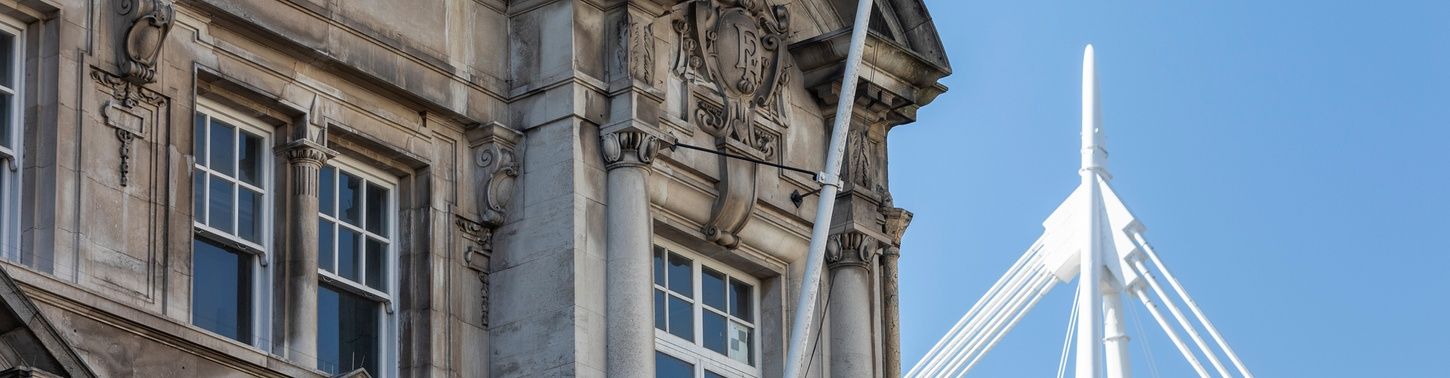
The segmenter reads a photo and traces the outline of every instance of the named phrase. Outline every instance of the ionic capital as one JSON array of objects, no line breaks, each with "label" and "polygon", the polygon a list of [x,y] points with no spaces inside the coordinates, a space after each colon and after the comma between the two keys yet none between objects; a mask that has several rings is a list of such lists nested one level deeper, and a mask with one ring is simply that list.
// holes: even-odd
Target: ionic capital
[{"label": "ionic capital", "polygon": [[646,132],[634,130],[622,130],[604,134],[601,138],[601,147],[605,164],[607,169],[613,169],[623,167],[636,167],[648,165],[652,162],[657,150],[658,138]]}]

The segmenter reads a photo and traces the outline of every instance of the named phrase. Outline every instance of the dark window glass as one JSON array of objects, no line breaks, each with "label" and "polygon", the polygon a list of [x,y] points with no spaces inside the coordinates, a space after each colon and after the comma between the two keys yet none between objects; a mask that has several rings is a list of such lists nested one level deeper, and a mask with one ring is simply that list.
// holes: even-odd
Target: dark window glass
[{"label": "dark window glass", "polygon": [[11,108],[13,100],[13,95],[9,94],[0,94],[0,144],[13,149],[17,147],[12,140],[12,112]]},{"label": "dark window glass", "polygon": [[353,281],[359,281],[359,260],[358,256],[361,252],[361,240],[359,240],[360,235],[356,232],[346,227],[339,226],[337,239],[338,247],[337,251],[338,257],[338,264],[337,269],[334,273]]},{"label": "dark window glass", "polygon": [[15,61],[18,55],[14,49],[15,43],[15,36],[8,33],[0,32],[0,84],[13,90],[16,82],[14,75]]},{"label": "dark window glass", "polygon": [[229,233],[234,232],[233,227],[233,207],[235,184],[217,176],[213,176],[210,181],[208,198],[209,206],[209,211],[208,224],[214,228]]},{"label": "dark window glass", "polygon": [[701,298],[704,304],[723,311],[726,309],[726,278],[724,274],[713,270],[709,268],[702,268],[701,291]]},{"label": "dark window glass", "polygon": [[319,220],[318,244],[319,258],[319,267],[324,270],[331,272],[336,273],[335,261],[334,256],[335,251],[334,246],[334,236],[335,226],[332,222],[325,220]]},{"label": "dark window glass", "polygon": [[355,176],[339,172],[340,177],[338,191],[338,210],[341,220],[353,225],[360,225],[362,190],[362,180]]},{"label": "dark window glass", "polygon": [[365,229],[370,232],[381,235],[387,235],[386,231],[388,222],[388,214],[387,210],[388,196],[388,190],[368,182],[366,193],[366,224]]},{"label": "dark window glass", "polygon": [[674,296],[669,296],[668,314],[669,320],[669,332],[686,340],[694,341],[692,304]]},{"label": "dark window glass", "polygon": [[231,251],[205,240],[195,239],[193,245],[192,310],[192,322],[198,326],[218,334],[246,343],[250,343],[251,335],[251,294],[252,280],[250,256]]},{"label": "dark window glass", "polygon": [[193,155],[198,165],[206,166],[206,133],[205,129],[207,116],[201,113],[194,113],[194,120],[193,141],[194,151]]},{"label": "dark window glass", "polygon": [[205,224],[206,218],[206,206],[207,174],[199,170],[193,170],[193,210],[196,223],[197,222]]},{"label": "dark window glass", "polygon": [[668,294],[667,294],[660,290],[656,289],[654,292],[654,302],[653,306],[654,312],[654,319],[655,327],[662,330],[666,330],[666,305],[665,301]]},{"label": "dark window glass", "polygon": [[238,195],[238,214],[237,235],[249,241],[260,243],[261,239],[262,217],[262,194],[245,188],[240,188]]},{"label": "dark window glass", "polygon": [[320,285],[318,291],[317,348],[319,369],[334,374],[365,368],[373,377],[379,375],[379,304],[348,292],[334,289],[325,285]]},{"label": "dark window glass", "polygon": [[375,239],[368,237],[366,243],[366,249],[364,266],[366,271],[364,277],[366,285],[375,289],[382,291],[386,291],[386,274],[387,268],[386,264],[387,248],[387,244]]},{"label": "dark window glass", "polygon": [[746,321],[753,322],[753,288],[751,285],[732,279],[730,281],[730,295],[731,303],[730,314]]},{"label": "dark window glass", "polygon": [[322,213],[330,216],[334,216],[336,188],[335,168],[328,166],[322,168],[319,176],[320,184],[319,195],[320,209]]},{"label": "dark window glass", "polygon": [[209,167],[216,171],[229,176],[235,176],[235,128],[216,119],[212,119],[210,133],[210,154]]},{"label": "dark window glass", "polygon": [[709,310],[702,311],[702,340],[705,347],[723,355],[727,354],[727,321],[725,317]]},{"label": "dark window glass", "polygon": [[692,364],[665,354],[660,352],[656,352],[656,378],[693,378],[694,368]]},{"label": "dark window glass", "polygon": [[693,298],[693,278],[691,260],[682,256],[670,252],[668,259],[668,288],[672,291]]},{"label": "dark window glass", "polygon": [[253,185],[260,186],[263,169],[262,163],[264,158],[263,143],[261,137],[245,131],[240,131],[240,136],[238,154],[238,178],[245,182]]},{"label": "dark window glass", "polygon": [[664,252],[663,248],[657,246],[654,248],[653,259],[653,263],[654,271],[653,275],[654,283],[663,286],[665,283],[665,273]]},{"label": "dark window glass", "polygon": [[709,370],[705,370],[705,378],[724,378],[726,377],[722,375]]}]

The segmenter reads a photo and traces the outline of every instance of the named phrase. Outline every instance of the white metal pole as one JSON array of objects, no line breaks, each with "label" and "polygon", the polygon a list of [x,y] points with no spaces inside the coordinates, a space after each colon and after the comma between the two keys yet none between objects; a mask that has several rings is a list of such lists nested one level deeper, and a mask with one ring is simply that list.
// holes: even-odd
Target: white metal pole
[{"label": "white metal pole", "polygon": [[1171,297],[1168,297],[1157,281],[1155,276],[1150,272],[1140,259],[1133,259],[1134,266],[1138,269],[1143,281],[1158,297],[1162,298],[1165,306],[1177,322],[1184,328],[1185,332],[1206,357],[1219,375],[1226,377],[1231,377],[1224,365],[1219,360],[1216,353],[1206,343],[1198,333],[1196,327],[1184,316]]},{"label": "white metal pole", "polygon": [[1021,256],[989,289],[950,330],[925,354],[919,362],[906,373],[904,377],[913,377],[925,366],[927,361],[931,361],[968,323],[983,307],[992,298],[1006,285],[1010,278],[1014,278],[1017,271],[1037,254],[1037,246],[1034,242],[1034,246]]},{"label": "white metal pole", "polygon": [[970,319],[966,319],[966,324],[960,331],[944,340],[945,345],[938,353],[929,359],[925,358],[908,375],[909,377],[922,376],[931,376],[956,354],[984,325],[988,321],[1012,298],[1018,295],[1019,291],[1037,274],[1045,274],[1035,269],[1036,263],[1039,259],[1038,255],[1034,254],[1026,260],[1021,269],[1009,272],[1009,276],[1004,276],[1007,281],[1001,290],[992,293],[990,298],[984,297],[982,306],[968,312],[976,312]]},{"label": "white metal pole", "polygon": [[981,332],[973,336],[967,345],[959,352],[955,354],[950,362],[940,374],[933,374],[933,376],[950,375],[965,363],[969,357],[978,353],[980,349],[992,336],[1002,332],[1004,324],[1010,320],[1014,315],[1020,313],[1029,300],[1039,291],[1040,287],[1049,285],[1053,279],[1050,274],[1040,272],[1034,274],[1028,285],[1024,286],[1025,290],[1015,295],[1010,304],[999,313],[993,315],[993,317]]},{"label": "white metal pole", "polygon": [[1146,293],[1141,287],[1135,287],[1132,291],[1135,296],[1143,303],[1159,326],[1167,335],[1174,344],[1177,349],[1190,364],[1198,375],[1202,378],[1208,378],[1209,374],[1196,357],[1178,335],[1171,324],[1164,318],[1157,305]]},{"label": "white metal pole", "polygon": [[1000,330],[981,351],[977,353],[963,369],[961,374],[964,375],[972,369],[986,354],[992,350],[1005,335],[1014,328],[1025,315],[1032,310],[1041,299],[1056,286],[1056,279],[1050,279],[1046,284],[1041,287],[1029,303],[1013,317],[1011,321]]},{"label": "white metal pole", "polygon": [[799,378],[804,359],[803,352],[808,346],[806,342],[811,331],[820,284],[821,267],[837,193],[840,188],[839,172],[854,104],[859,67],[861,62],[873,0],[858,0],[852,34],[838,99],[838,105],[826,158],[824,170],[818,179],[822,184],[809,249],[804,257],[806,264],[787,347],[787,358],[783,376],[790,378]]},{"label": "white metal pole", "polygon": [[1184,301],[1192,312],[1204,326],[1214,340],[1224,351],[1241,375],[1247,378],[1255,377],[1247,369],[1216,328],[1202,312],[1195,302],[1182,287],[1171,273],[1161,261],[1141,233],[1134,232],[1133,236],[1149,258],[1163,275],[1175,291]]},{"label": "white metal pole", "polygon": [[1102,249],[1101,232],[1102,200],[1098,180],[1102,159],[1098,143],[1098,124],[1094,54],[1092,44],[1085,47],[1082,71],[1082,116],[1081,120],[1082,164],[1080,171],[1081,183],[1089,192],[1085,227],[1089,237],[1089,244],[1080,250],[1079,299],[1079,326],[1077,336],[1076,378],[1097,378],[1101,370],[1099,364],[1102,360],[1102,327],[1101,314],[1102,306],[1099,277],[1103,266],[1101,259]]},{"label": "white metal pole", "polygon": [[1114,282],[1108,285],[1108,291],[1103,296],[1103,310],[1105,339],[1106,369],[1108,378],[1132,378],[1128,344],[1130,339],[1126,332],[1124,322],[1121,285]]}]

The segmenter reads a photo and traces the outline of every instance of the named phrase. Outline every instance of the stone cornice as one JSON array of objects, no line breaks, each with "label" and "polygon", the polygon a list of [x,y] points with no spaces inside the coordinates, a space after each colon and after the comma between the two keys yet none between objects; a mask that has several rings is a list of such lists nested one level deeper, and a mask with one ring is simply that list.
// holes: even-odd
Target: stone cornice
[{"label": "stone cornice", "polygon": [[[870,83],[904,100],[899,108],[910,107],[909,118],[914,120],[914,108],[926,105],[948,89],[938,81],[951,73],[949,68],[942,66],[899,44],[873,32],[868,36],[863,57],[863,69],[873,75],[862,75],[862,83]],[[803,74],[802,81],[807,88],[828,87],[839,80],[848,49],[851,30],[847,28],[794,43],[789,47],[795,62]]]}]

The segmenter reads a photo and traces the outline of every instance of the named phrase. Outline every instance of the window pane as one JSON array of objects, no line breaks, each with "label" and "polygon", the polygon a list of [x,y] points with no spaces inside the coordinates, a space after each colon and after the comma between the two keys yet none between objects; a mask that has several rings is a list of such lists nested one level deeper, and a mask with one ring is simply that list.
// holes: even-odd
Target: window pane
[{"label": "window pane", "polygon": [[319,220],[318,244],[319,258],[319,267],[326,271],[336,273],[335,261],[334,256],[335,251],[334,246],[334,231],[336,226],[332,222],[325,220]]},{"label": "window pane", "polygon": [[364,368],[373,376],[379,375],[379,304],[345,291],[336,290],[325,285],[320,285],[318,293],[318,368],[333,374]]},{"label": "window pane", "polygon": [[693,341],[693,323],[692,304],[674,296],[669,296],[668,314],[669,320],[669,332],[686,340]]},{"label": "window pane", "polygon": [[235,163],[234,142],[235,144],[235,128],[213,118],[210,133],[210,143],[208,147],[210,150],[210,156],[209,167],[218,172],[231,176],[235,175],[234,167]]},{"label": "window pane", "polygon": [[669,290],[682,294],[693,299],[693,277],[691,260],[682,256],[676,254],[670,253],[668,257],[668,272]]},{"label": "window pane", "polygon": [[330,215],[334,215],[336,186],[335,172],[335,168],[329,166],[325,166],[321,169],[320,176],[320,187],[319,191],[320,209],[323,214]]},{"label": "window pane", "polygon": [[341,220],[353,225],[360,225],[361,208],[362,182],[360,178],[339,171],[340,179],[338,190],[338,209]]},{"label": "window pane", "polygon": [[692,364],[657,351],[656,354],[656,378],[693,378],[694,368]]},{"label": "window pane", "polygon": [[366,193],[366,224],[365,229],[370,232],[387,237],[390,237],[386,231],[388,222],[388,190],[368,182]]},{"label": "window pane", "polygon": [[729,343],[728,347],[729,351],[727,355],[734,360],[754,366],[753,351],[753,330],[749,327],[731,320],[729,331]]},{"label": "window pane", "polygon": [[705,370],[705,374],[704,377],[707,378],[725,378],[725,376],[714,372],[709,370]]},{"label": "window pane", "polygon": [[727,321],[724,316],[705,309],[702,313],[702,340],[705,347],[723,355],[727,354]]},{"label": "window pane", "polygon": [[653,304],[654,314],[654,319],[655,327],[661,330],[667,330],[666,325],[666,304],[665,302],[667,294],[660,290],[656,289],[654,292],[654,300]]},{"label": "window pane", "polygon": [[234,207],[234,184],[214,175],[210,180],[208,200],[209,204],[209,211],[208,224],[212,227],[225,232],[229,233],[233,232],[233,216],[232,212]]},{"label": "window pane", "polygon": [[264,155],[262,138],[246,131],[240,131],[238,166],[238,177],[243,181],[256,186],[261,186],[261,180],[262,176]]},{"label": "window pane", "polygon": [[207,174],[199,170],[193,170],[193,206],[194,220],[199,223],[205,224],[206,204],[205,196],[206,192]]},{"label": "window pane", "polygon": [[261,243],[262,214],[262,194],[245,188],[239,188],[238,199],[238,228],[237,235],[249,241]]},{"label": "window pane", "polygon": [[367,249],[365,256],[365,279],[368,286],[381,291],[386,291],[387,279],[386,281],[387,263],[387,244],[369,237],[366,242]]},{"label": "window pane", "polygon": [[8,33],[0,32],[0,84],[8,88],[14,89],[16,81],[14,77],[15,60],[18,54],[14,49],[15,43],[15,37]]},{"label": "window pane", "polygon": [[730,297],[731,303],[730,314],[748,322],[754,322],[753,315],[753,286],[733,279],[730,279]]},{"label": "window pane", "polygon": [[13,96],[9,94],[0,95],[0,145],[12,148],[18,147],[12,143],[12,108]]},{"label": "window pane", "polygon": [[206,122],[206,115],[199,113],[194,113],[194,119],[193,142],[194,150],[193,155],[198,165],[206,166],[206,136],[205,132]]},{"label": "window pane", "polygon": [[707,305],[722,311],[726,310],[726,278],[724,274],[713,270],[709,268],[702,268],[701,289],[702,302]]},{"label": "window pane", "polygon": [[338,242],[338,266],[335,273],[350,280],[358,281],[359,256],[361,247],[358,233],[346,227],[338,226]]},{"label": "window pane", "polygon": [[654,283],[662,286],[665,285],[665,273],[664,252],[663,248],[657,246],[654,247],[653,260],[653,265],[654,269],[653,276]]},{"label": "window pane", "polygon": [[248,256],[236,253],[205,240],[195,239],[193,245],[192,298],[192,322],[205,329],[239,341],[250,343],[251,307],[251,265]]}]

